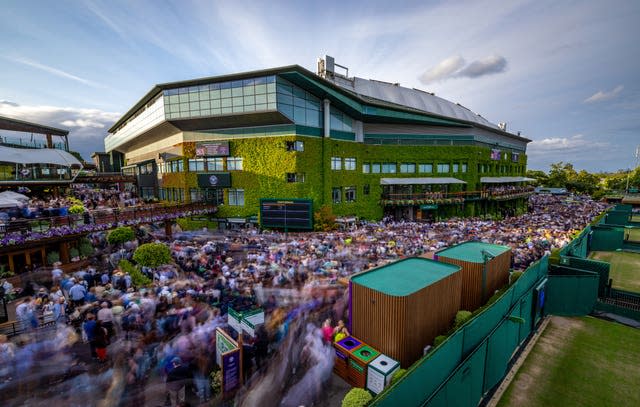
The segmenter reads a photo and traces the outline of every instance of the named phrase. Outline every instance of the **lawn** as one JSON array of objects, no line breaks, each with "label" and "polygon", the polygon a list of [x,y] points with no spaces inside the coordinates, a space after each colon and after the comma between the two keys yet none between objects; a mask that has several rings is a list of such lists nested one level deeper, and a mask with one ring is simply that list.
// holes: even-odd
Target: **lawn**
[{"label": "lawn", "polygon": [[[628,240],[636,242],[640,242],[640,228],[630,228],[632,229],[628,229],[628,236],[629,234]],[[640,222],[640,220],[636,220],[639,222]]]},{"label": "lawn", "polygon": [[640,379],[640,330],[619,324],[590,317],[571,318],[554,317],[538,341],[512,381],[498,404],[503,407],[520,406],[580,407],[585,406],[601,407],[608,406],[640,406],[640,393],[638,386]]},{"label": "lawn", "polygon": [[616,251],[612,252],[597,251],[590,253],[590,258],[605,261],[611,264],[610,277],[613,281],[613,287],[616,288],[640,293],[640,254],[636,253]]}]

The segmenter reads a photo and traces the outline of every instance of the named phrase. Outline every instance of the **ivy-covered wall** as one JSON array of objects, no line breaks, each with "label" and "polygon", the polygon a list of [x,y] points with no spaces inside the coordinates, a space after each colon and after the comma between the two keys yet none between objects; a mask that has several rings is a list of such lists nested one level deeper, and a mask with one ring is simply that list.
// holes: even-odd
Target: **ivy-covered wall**
[{"label": "ivy-covered wall", "polygon": [[[518,163],[512,163],[510,154],[498,161],[490,159],[490,149],[476,146],[418,146],[372,145],[321,137],[292,134],[288,136],[230,139],[230,156],[243,158],[243,171],[231,171],[232,188],[244,190],[245,206],[229,206],[227,192],[225,192],[225,205],[220,207],[218,217],[246,217],[259,214],[259,198],[308,198],[313,200],[314,209],[332,201],[332,188],[337,187],[343,188],[342,203],[332,204],[334,213],[339,216],[355,215],[367,219],[380,219],[384,213],[380,201],[382,190],[379,178],[388,177],[454,177],[467,182],[466,190],[471,191],[481,189],[480,176],[502,176],[525,175],[515,171],[517,167],[526,168],[526,156],[521,154]],[[362,174],[362,165],[366,163],[398,163],[433,164],[433,174],[403,174],[398,172],[393,174]],[[197,187],[197,173],[185,173],[162,174],[162,187],[185,188],[184,196],[189,200],[189,189]],[[356,170],[331,170],[331,157],[356,158]],[[444,174],[435,172],[438,163],[463,163],[467,163],[467,173],[460,172]],[[184,169],[188,168],[187,160],[195,155],[194,143],[184,143],[183,150],[185,157]],[[344,187],[356,187],[356,201],[344,202]],[[287,151],[287,140],[304,142],[304,151]],[[304,174],[305,182],[287,183],[287,173]],[[493,172],[478,174],[478,164],[487,164]],[[475,214],[471,204],[462,211],[469,216]],[[501,164],[511,171],[499,173],[495,171]],[[364,185],[369,185],[369,195],[364,194]],[[452,186],[451,191],[461,190],[462,186]]]}]

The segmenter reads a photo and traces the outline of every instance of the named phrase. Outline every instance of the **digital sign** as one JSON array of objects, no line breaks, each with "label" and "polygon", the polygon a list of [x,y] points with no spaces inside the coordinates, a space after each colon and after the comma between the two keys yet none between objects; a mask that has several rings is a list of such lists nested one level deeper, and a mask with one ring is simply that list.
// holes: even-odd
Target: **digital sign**
[{"label": "digital sign", "polygon": [[313,215],[312,200],[308,199],[263,199],[260,200],[260,223],[262,228],[302,229],[312,229],[313,221]]},{"label": "digital sign", "polygon": [[213,141],[211,142],[196,143],[196,157],[211,156],[229,156],[229,141]]}]

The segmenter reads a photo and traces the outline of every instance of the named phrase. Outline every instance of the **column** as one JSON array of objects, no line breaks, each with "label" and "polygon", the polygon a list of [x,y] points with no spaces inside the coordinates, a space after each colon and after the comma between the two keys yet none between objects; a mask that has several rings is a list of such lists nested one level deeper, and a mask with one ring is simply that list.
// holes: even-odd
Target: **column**
[{"label": "column", "polygon": [[69,247],[69,242],[61,242],[60,245],[60,260],[63,264],[67,264],[70,262]]},{"label": "column", "polygon": [[165,220],[165,234],[168,239],[172,238],[172,226],[173,222],[170,220]]},{"label": "column", "polygon": [[324,134],[323,132],[324,137],[329,138],[330,136],[330,102],[328,99],[324,99],[323,102],[323,126]]}]

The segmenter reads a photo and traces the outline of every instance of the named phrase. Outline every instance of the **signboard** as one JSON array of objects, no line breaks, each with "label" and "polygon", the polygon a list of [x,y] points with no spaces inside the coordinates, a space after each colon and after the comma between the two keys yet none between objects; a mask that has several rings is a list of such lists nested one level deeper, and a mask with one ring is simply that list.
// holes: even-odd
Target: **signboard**
[{"label": "signboard", "polygon": [[519,158],[520,154],[518,153],[511,153],[511,161],[516,163],[519,162]]},{"label": "signboard", "polygon": [[241,332],[242,330],[241,320],[242,318],[242,314],[234,310],[230,307],[228,307],[228,324],[237,332]]},{"label": "signboard", "polygon": [[222,367],[223,363],[222,356],[227,353],[232,351],[239,350],[238,344],[227,334],[219,328],[216,328],[216,362],[218,366]]},{"label": "signboard", "polygon": [[201,188],[220,188],[231,187],[231,174],[227,172],[217,172],[215,173],[209,173],[197,174],[198,186]]},{"label": "signboard", "polygon": [[374,369],[370,368],[369,367],[367,375],[367,388],[374,393],[377,394],[381,393],[385,386],[385,376],[380,372]]},{"label": "signboard", "polygon": [[438,205],[436,204],[423,204],[425,205],[420,205],[420,209],[423,210],[428,210],[437,209],[438,207]]},{"label": "signboard", "polygon": [[243,331],[250,335],[251,337],[255,337],[255,328],[259,325],[264,324],[265,319],[264,316],[264,311],[261,309],[257,309],[242,313],[236,311],[229,307],[228,320],[229,325],[239,333]]},{"label": "signboard", "polygon": [[209,142],[202,142],[196,144],[196,149],[195,154],[197,157],[210,156],[229,156],[229,141],[211,141]]},{"label": "signboard", "polygon": [[308,199],[266,199],[264,198],[260,200],[260,220],[262,228],[302,229],[312,229],[313,219],[313,209],[312,200]]},{"label": "signboard", "polygon": [[533,291],[534,297],[534,301],[535,307],[534,306],[533,324],[533,328],[537,325],[544,315],[544,308],[546,300],[546,285],[548,280],[545,278],[542,282],[535,287]]},{"label": "signboard", "polygon": [[222,388],[224,393],[227,393],[231,392],[240,386],[240,350],[236,349],[222,355]]},{"label": "signboard", "polygon": [[490,155],[491,160],[500,160],[501,158],[501,150],[497,149],[492,149],[491,152],[491,157]]}]

